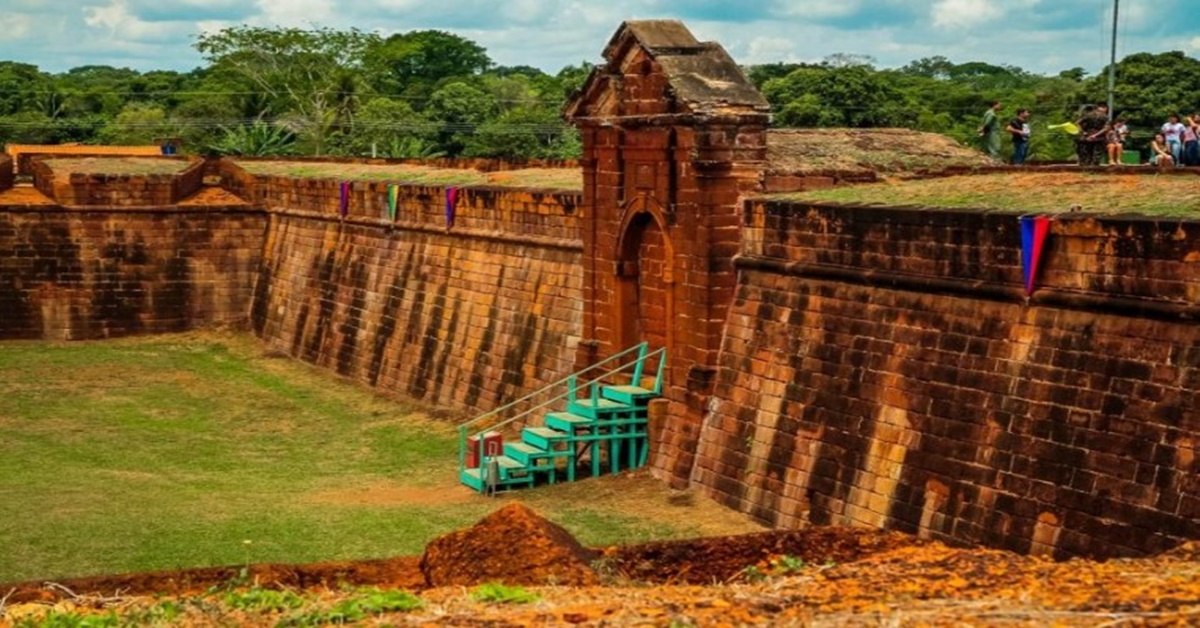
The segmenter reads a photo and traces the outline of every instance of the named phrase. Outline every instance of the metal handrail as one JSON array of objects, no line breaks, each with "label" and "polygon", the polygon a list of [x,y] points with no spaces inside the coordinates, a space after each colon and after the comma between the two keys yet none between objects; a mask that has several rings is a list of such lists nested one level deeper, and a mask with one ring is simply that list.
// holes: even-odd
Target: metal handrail
[{"label": "metal handrail", "polygon": [[[466,467],[468,428],[549,390],[569,383],[583,373],[590,371],[635,351],[639,352],[637,358],[583,382],[582,386],[578,385],[570,387],[565,391],[537,405],[527,409],[500,423],[487,426],[473,435],[480,435],[487,431],[501,429],[539,410],[570,396],[573,391],[596,384],[605,378],[638,364],[642,364],[651,357],[666,353],[664,347],[645,354],[640,353],[649,345],[643,342],[586,367],[526,395],[519,399],[459,425],[459,466],[460,470]],[[661,359],[655,377],[661,377],[662,364]]]}]

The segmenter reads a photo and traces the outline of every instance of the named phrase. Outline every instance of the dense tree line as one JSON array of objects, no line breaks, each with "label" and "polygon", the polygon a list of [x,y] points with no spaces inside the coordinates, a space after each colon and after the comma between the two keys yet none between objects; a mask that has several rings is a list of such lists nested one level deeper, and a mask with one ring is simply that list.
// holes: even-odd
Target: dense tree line
[{"label": "dense tree line", "polygon": [[[1030,108],[1036,122],[1031,147],[1031,159],[1065,162],[1075,155],[1072,136],[1045,128],[1049,125],[1078,120],[1083,106],[1107,100],[1107,69],[1090,78],[1082,68],[1068,69],[1054,76],[1037,75],[1017,67],[974,62],[956,64],[943,57],[922,58],[897,69],[876,69],[871,59],[849,55],[833,55],[818,65],[775,64],[749,67],[749,76],[773,105],[776,125],[811,127],[902,127],[946,134],[966,144],[977,144],[976,132],[987,104],[997,99],[1005,105],[1003,122],[1014,116],[1019,108]],[[1170,113],[1188,114],[1200,109],[1200,61],[1178,52],[1159,53],[1136,53],[1117,63],[1116,115],[1127,118],[1132,134],[1132,148],[1143,150]]]},{"label": "dense tree line", "polygon": [[[189,151],[247,154],[375,155],[388,157],[463,156],[558,158],[579,155],[579,136],[558,117],[562,103],[584,81],[591,68],[585,63],[564,68],[553,76],[530,66],[497,66],[479,45],[455,34],[429,29],[384,37],[354,30],[237,27],[200,36],[194,44],[207,64],[190,72],[160,71],[141,72],[106,66],[83,66],[55,75],[28,64],[0,61],[0,142],[146,144],[165,137],[180,137]],[[903,127],[942,133],[971,144],[987,102],[1000,99],[1011,115],[1021,106],[1034,111],[1033,159],[1066,160],[1074,153],[1070,136],[1045,129],[1045,125],[1077,119],[1081,105],[1105,99],[1106,75],[1089,76],[1079,67],[1050,76],[979,62],[955,63],[943,57],[919,59],[897,69],[879,69],[871,58],[837,53],[816,64],[769,64],[747,67],[748,75],[773,105],[777,127]],[[1135,132],[1134,147],[1145,144],[1169,114],[1200,106],[1200,61],[1178,52],[1132,54],[1118,64],[1117,113],[1126,116]]]}]

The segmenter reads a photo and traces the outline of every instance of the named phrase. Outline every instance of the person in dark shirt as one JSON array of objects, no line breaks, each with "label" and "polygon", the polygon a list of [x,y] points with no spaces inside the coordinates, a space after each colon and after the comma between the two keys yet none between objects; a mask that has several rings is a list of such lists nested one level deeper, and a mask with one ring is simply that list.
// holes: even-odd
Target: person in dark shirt
[{"label": "person in dark shirt", "polygon": [[1023,165],[1028,157],[1029,146],[1031,135],[1031,128],[1029,124],[1030,113],[1027,108],[1020,108],[1017,113],[1016,118],[1009,122],[1007,129],[1012,138],[1013,151],[1012,160],[1012,165]]},{"label": "person in dark shirt", "polygon": [[1105,151],[1106,136],[1109,129],[1108,110],[1106,104],[1100,103],[1086,111],[1076,123],[1080,130],[1077,140],[1077,151],[1080,166],[1099,166]]}]

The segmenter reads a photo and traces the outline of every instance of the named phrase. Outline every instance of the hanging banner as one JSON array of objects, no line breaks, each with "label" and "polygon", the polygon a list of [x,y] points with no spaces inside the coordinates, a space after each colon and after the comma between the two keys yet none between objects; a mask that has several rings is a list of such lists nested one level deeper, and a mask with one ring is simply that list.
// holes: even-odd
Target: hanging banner
[{"label": "hanging banner", "polygon": [[454,223],[456,206],[458,193],[458,188],[454,187],[448,187],[446,190],[446,211],[445,209],[446,225],[447,229],[452,228]]},{"label": "hanging banner", "polygon": [[386,219],[390,222],[395,223],[397,214],[398,194],[398,184],[389,184],[387,191],[387,212]]},{"label": "hanging banner", "polygon": [[345,218],[348,214],[350,192],[351,184],[347,181],[340,182],[339,214],[340,218]]},{"label": "hanging banner", "polygon": [[1037,216],[1029,215],[1020,217],[1022,245],[1022,265],[1026,294],[1031,295],[1035,288],[1036,276],[1041,262],[1046,241],[1049,234],[1051,217],[1042,215]]}]

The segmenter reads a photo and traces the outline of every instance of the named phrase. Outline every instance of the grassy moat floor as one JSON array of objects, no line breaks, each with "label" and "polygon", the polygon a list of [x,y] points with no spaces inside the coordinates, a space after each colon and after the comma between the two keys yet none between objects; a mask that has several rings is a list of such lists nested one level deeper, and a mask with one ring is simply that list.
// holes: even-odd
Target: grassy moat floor
[{"label": "grassy moat floor", "polygon": [[0,540],[0,582],[189,567],[418,555],[431,538],[471,524],[507,500],[519,500],[548,515],[589,545],[756,531],[757,525],[704,499],[686,499],[646,476],[606,478],[515,493],[494,500],[476,494],[456,482],[458,418],[403,405],[326,372],[289,359],[267,357],[255,338],[230,334],[185,335],[73,343],[0,342]]},{"label": "grassy moat floor", "polygon": [[[304,364],[269,356],[248,336],[209,333],[69,344],[0,342],[0,499],[0,581],[32,581],[0,587],[0,626],[34,627],[412,625],[463,626],[1087,626],[1192,626],[1200,623],[1200,544],[1187,544],[1156,558],[1059,562],[994,550],[954,548],[900,534],[851,528],[818,528],[734,538],[707,538],[675,544],[688,550],[663,551],[662,545],[612,547],[641,541],[757,531],[756,525],[691,493],[673,492],[641,473],[535,489],[492,500],[474,494],[454,482],[456,418],[400,404]],[[600,586],[426,586],[416,558],[431,538],[466,526],[515,499],[562,524],[585,545],[608,548],[591,563]],[[203,577],[177,571],[65,580],[69,576],[206,566],[225,565]],[[329,562],[334,559],[402,557],[383,561]]]}]

